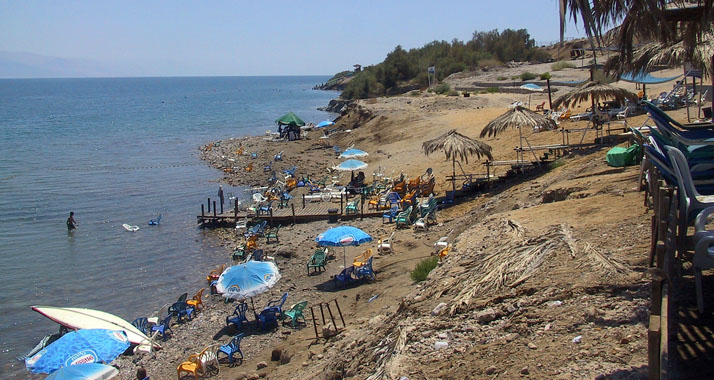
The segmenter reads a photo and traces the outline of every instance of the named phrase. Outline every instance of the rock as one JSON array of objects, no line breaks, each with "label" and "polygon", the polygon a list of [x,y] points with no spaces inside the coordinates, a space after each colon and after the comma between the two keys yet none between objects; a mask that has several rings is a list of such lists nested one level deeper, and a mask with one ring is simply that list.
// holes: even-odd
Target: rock
[{"label": "rock", "polygon": [[309,365],[310,364],[306,361],[304,361],[303,363],[302,361],[302,366],[304,366],[305,367]]},{"label": "rock", "polygon": [[491,366],[487,368],[485,372],[486,375],[491,375],[495,373],[497,369],[495,366]]},{"label": "rock", "polygon": [[246,378],[246,380],[256,380],[260,379],[260,376],[256,373],[250,373]]},{"label": "rock", "polygon": [[262,361],[258,363],[257,364],[257,369],[259,369],[266,368],[268,366],[266,362]]},{"label": "rock", "polygon": [[441,303],[440,303],[432,310],[431,314],[434,315],[438,315],[446,308],[447,304],[443,302]]},{"label": "rock", "polygon": [[337,330],[333,324],[332,323],[328,323],[328,324],[324,326],[322,330],[324,339],[325,338],[329,338],[333,336],[337,335]]},{"label": "rock", "polygon": [[422,334],[422,337],[426,338],[430,337],[433,333],[433,331],[429,330],[424,330],[426,331],[422,331],[421,336]]},{"label": "rock", "polygon": [[533,349],[533,350],[537,349],[537,347],[534,343],[530,342],[529,342],[527,346],[528,346],[529,349]]},{"label": "rock", "polygon": [[419,296],[414,297],[414,301],[417,302],[419,302],[423,300],[425,298],[421,295],[417,295]]},{"label": "rock", "polygon": [[279,361],[281,357],[282,351],[281,349],[273,349],[271,355],[271,361]]},{"label": "rock", "polygon": [[267,372],[262,372],[257,375],[261,378],[265,378],[267,376]]},{"label": "rock", "polygon": [[448,334],[446,333],[440,333],[439,335],[438,333],[438,338],[442,339],[443,340],[449,339],[448,338]]},{"label": "rock", "polygon": [[244,372],[242,372],[237,375],[236,380],[244,380],[249,376]]},{"label": "rock", "polygon": [[519,336],[519,334],[517,333],[510,333],[505,336],[505,340],[508,342],[510,342],[518,338]]},{"label": "rock", "polygon": [[498,318],[498,314],[496,310],[493,308],[489,308],[482,310],[475,313],[474,317],[479,323],[488,323]]},{"label": "rock", "polygon": [[285,351],[283,351],[281,356],[280,357],[280,364],[282,365],[287,364],[289,363],[291,359],[291,355],[290,355]]},{"label": "rock", "polygon": [[625,345],[629,343],[631,341],[626,337],[619,340],[621,341],[619,342],[621,345]]},{"label": "rock", "polygon": [[521,374],[525,375],[529,374],[529,370],[528,367],[523,367],[520,371]]},{"label": "rock", "polygon": [[320,354],[316,355],[316,357],[319,361],[320,360],[324,358],[324,355],[323,354]]}]

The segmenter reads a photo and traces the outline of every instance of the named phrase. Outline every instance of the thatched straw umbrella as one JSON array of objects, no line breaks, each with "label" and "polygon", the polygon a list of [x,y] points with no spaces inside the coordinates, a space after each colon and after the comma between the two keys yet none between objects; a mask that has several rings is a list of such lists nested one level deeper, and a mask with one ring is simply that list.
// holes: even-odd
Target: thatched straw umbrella
[{"label": "thatched straw umbrella", "polygon": [[493,159],[491,152],[492,148],[487,144],[477,140],[468,137],[459,133],[454,129],[434,139],[423,142],[422,147],[426,156],[437,151],[443,150],[447,160],[452,159],[452,188],[455,194],[455,162],[458,155],[460,161],[464,161],[468,164],[468,157],[474,155],[478,158],[484,156],[491,160]]},{"label": "thatched straw umbrella", "polygon": [[517,105],[512,107],[505,113],[488,123],[480,133],[481,138],[486,136],[490,137],[495,136],[500,133],[509,128],[518,128],[519,132],[519,145],[522,152],[522,127],[528,127],[532,128],[538,126],[550,128],[556,128],[556,124],[554,120],[520,105]]},{"label": "thatched straw umbrella", "polygon": [[566,107],[591,99],[593,104],[609,98],[613,98],[619,102],[623,102],[626,98],[636,103],[639,100],[637,95],[627,90],[604,83],[597,81],[589,81],[567,93],[557,98],[553,103],[553,107],[556,108],[562,104]]}]

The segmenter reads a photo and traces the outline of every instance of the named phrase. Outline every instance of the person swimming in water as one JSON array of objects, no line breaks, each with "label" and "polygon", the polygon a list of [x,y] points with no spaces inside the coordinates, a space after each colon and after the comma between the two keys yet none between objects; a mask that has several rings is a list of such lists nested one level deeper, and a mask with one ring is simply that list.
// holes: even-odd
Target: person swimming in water
[{"label": "person swimming in water", "polygon": [[74,218],[74,212],[70,212],[69,218],[68,218],[66,222],[68,231],[71,231],[77,228],[77,224],[78,224]]}]

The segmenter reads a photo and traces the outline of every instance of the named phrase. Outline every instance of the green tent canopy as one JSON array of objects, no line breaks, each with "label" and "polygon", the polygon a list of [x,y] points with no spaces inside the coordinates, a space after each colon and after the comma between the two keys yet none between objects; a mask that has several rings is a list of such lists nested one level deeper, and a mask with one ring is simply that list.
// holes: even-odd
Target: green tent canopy
[{"label": "green tent canopy", "polygon": [[275,121],[278,125],[289,125],[304,126],[305,122],[292,112],[288,112],[288,113],[282,116]]}]

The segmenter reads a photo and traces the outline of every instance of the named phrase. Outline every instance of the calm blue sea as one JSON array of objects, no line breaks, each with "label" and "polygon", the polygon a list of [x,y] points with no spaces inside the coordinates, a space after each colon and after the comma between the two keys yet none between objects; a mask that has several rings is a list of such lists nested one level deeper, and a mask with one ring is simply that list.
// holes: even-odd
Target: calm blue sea
[{"label": "calm blue sea", "polygon": [[[329,78],[321,76],[295,77],[218,77],[0,80],[0,371],[4,377],[27,377],[23,364],[13,358],[28,351],[44,334],[56,332],[58,326],[30,309],[31,305],[47,305],[95,308],[116,314],[128,320],[147,315],[184,292],[192,292],[205,285],[205,273],[227,259],[229,253],[217,244],[210,232],[197,228],[195,218],[207,196],[215,199],[221,173],[198,160],[197,147],[213,140],[263,133],[267,128],[275,129],[274,119],[291,110],[307,121],[317,122],[335,116],[316,110],[338,94],[310,89]],[[65,223],[68,213],[73,210],[80,228],[69,235]],[[131,234],[122,228],[123,223],[140,226],[140,230]],[[161,226],[148,226],[148,221],[162,213]],[[224,192],[241,192],[224,185]]]}]

